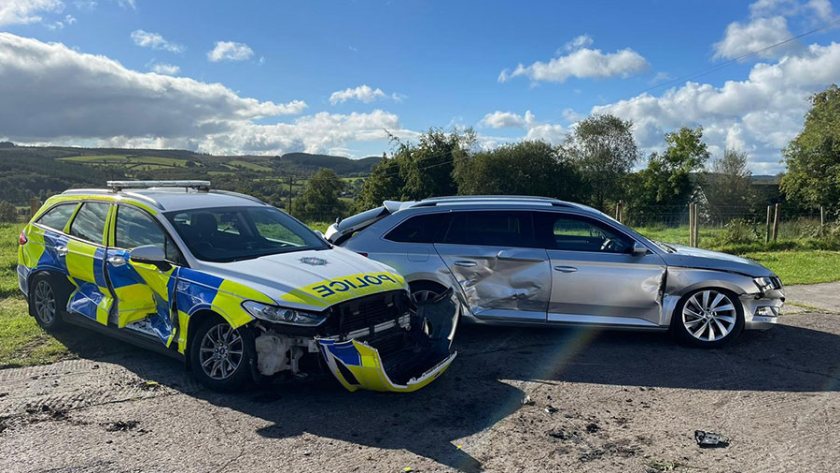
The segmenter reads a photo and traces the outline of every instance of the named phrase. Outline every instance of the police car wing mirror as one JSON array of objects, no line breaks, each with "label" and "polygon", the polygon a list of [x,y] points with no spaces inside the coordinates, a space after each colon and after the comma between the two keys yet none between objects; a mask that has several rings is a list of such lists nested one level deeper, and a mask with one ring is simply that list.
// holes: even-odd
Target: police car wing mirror
[{"label": "police car wing mirror", "polygon": [[155,265],[160,271],[165,271],[171,268],[171,264],[166,260],[166,256],[164,250],[158,246],[150,245],[146,245],[142,246],[136,247],[129,251],[129,259],[135,263]]}]

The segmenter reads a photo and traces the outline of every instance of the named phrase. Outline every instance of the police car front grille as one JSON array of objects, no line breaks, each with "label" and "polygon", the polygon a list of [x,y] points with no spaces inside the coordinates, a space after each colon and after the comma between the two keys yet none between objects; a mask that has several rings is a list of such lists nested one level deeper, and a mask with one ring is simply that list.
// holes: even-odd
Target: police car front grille
[{"label": "police car front grille", "polygon": [[370,329],[379,324],[390,321],[396,321],[408,311],[408,300],[404,291],[391,291],[353,300],[337,305],[332,308],[335,327],[341,335],[365,329]]}]

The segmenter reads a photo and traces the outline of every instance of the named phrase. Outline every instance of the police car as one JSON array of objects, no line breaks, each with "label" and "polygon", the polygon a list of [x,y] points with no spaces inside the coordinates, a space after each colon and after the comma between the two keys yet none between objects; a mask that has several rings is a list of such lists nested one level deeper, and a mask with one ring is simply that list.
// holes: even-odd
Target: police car
[{"label": "police car", "polygon": [[444,372],[456,355],[449,351],[456,324],[455,307],[445,296],[427,304],[417,304],[410,298],[404,278],[387,266],[331,244],[291,216],[250,196],[212,189],[208,181],[108,181],[108,189],[70,190],[48,199],[20,234],[17,272],[20,288],[29,301],[29,312],[49,332],[71,324],[92,328],[181,358],[200,381],[212,388],[229,390],[278,374],[303,376],[321,370],[330,372],[348,389],[406,392],[422,388]]}]

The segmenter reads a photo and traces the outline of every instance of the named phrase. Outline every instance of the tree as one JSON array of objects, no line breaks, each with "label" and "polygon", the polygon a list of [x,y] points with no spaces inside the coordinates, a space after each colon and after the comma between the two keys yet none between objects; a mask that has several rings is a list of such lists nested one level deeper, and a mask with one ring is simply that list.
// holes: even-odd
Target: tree
[{"label": "tree", "polygon": [[806,116],[803,130],[792,140],[783,153],[788,172],[782,177],[781,188],[790,200],[798,199],[803,203],[813,207],[824,206],[833,210],[840,210],[840,88],[835,84],[811,98],[812,107]]},{"label": "tree", "polygon": [[607,200],[615,201],[621,198],[623,193],[623,178],[628,174],[639,157],[638,148],[631,132],[632,122],[623,120],[611,115],[595,115],[582,120],[562,148],[576,163],[587,187],[591,193],[590,202],[598,208],[603,209]]},{"label": "tree", "polygon": [[18,220],[17,211],[15,206],[9,202],[4,200],[0,200],[0,222],[15,222]]},{"label": "tree", "polygon": [[703,187],[712,215],[720,220],[730,216],[732,212],[727,212],[728,208],[736,207],[743,211],[749,210],[754,194],[751,184],[751,172],[748,168],[748,155],[744,152],[731,149],[726,149],[722,157],[715,159],[712,164],[711,172],[705,178]]},{"label": "tree", "polygon": [[480,152],[464,160],[458,162],[455,172],[455,178],[458,188],[458,193],[464,195],[486,194],[505,195],[532,195],[572,199],[576,197],[579,187],[579,178],[573,165],[559,155],[558,150],[544,141],[523,141],[515,144],[508,144],[489,151]]},{"label": "tree", "polygon": [[354,204],[354,211],[359,212],[380,206],[386,200],[400,200],[402,193],[402,188],[404,185],[399,163],[394,158],[390,159],[383,155],[382,160],[373,168],[370,176],[365,180],[359,195]]},{"label": "tree", "polygon": [[435,196],[453,195],[458,191],[452,174],[457,162],[467,157],[469,147],[475,142],[475,134],[472,130],[468,130],[462,134],[457,132],[446,133],[441,130],[432,129],[420,136],[418,145],[398,142],[398,148],[395,154],[395,158],[400,165],[401,175],[404,181],[402,192],[402,198],[408,200],[417,200]]},{"label": "tree", "polygon": [[333,170],[325,168],[321,168],[306,182],[302,195],[293,201],[293,213],[297,218],[308,221],[331,221],[345,213],[345,204],[338,198],[344,187],[344,182],[340,180]]},{"label": "tree", "polygon": [[647,223],[659,213],[663,205],[678,207],[684,206],[688,201],[694,189],[692,174],[702,169],[709,156],[707,146],[702,140],[703,133],[702,128],[691,129],[684,127],[678,131],[667,133],[665,139],[667,146],[663,153],[652,153],[649,158],[647,167],[637,173],[628,180],[629,215],[637,223]]}]

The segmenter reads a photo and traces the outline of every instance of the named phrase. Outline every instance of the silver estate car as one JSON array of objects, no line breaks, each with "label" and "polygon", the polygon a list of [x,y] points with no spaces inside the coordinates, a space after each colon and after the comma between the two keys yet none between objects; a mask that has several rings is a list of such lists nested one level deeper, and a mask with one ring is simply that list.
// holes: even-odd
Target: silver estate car
[{"label": "silver estate car", "polygon": [[431,297],[453,287],[460,303],[463,321],[494,324],[580,325],[616,328],[670,330],[679,338],[698,347],[718,347],[736,338],[743,329],[766,329],[775,324],[784,300],[782,282],[772,271],[752,261],[726,254],[652,241],[599,211],[583,205],[547,198],[503,196],[442,197],[413,202],[386,202],[382,206],[331,224],[326,236],[329,241],[392,266],[405,277],[417,299]]}]

